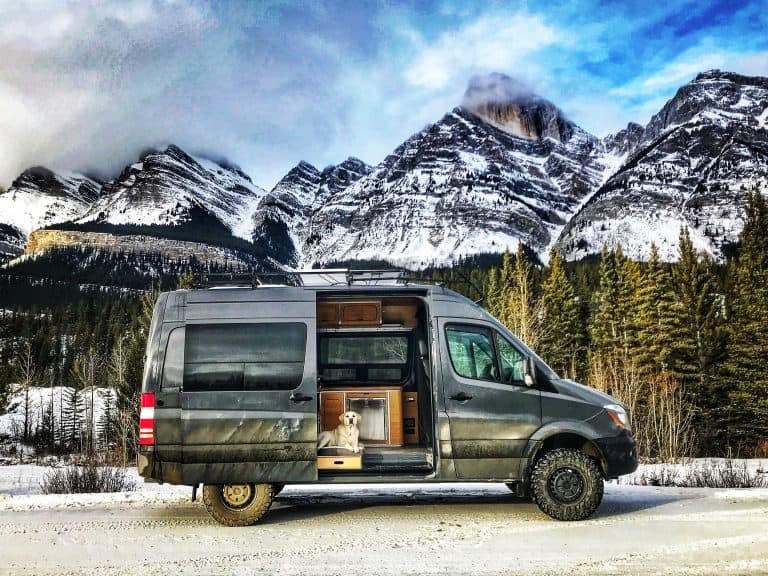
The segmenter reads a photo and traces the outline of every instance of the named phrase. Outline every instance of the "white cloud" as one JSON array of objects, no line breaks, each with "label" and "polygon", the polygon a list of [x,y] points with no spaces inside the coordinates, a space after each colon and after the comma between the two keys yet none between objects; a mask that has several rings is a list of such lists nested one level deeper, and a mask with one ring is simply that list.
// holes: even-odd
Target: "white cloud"
[{"label": "white cloud", "polygon": [[526,70],[528,57],[545,47],[558,43],[562,37],[554,28],[548,25],[539,17],[523,13],[504,13],[496,12],[482,15],[461,28],[445,31],[434,41],[429,43],[422,39],[416,49],[415,57],[405,66],[404,77],[408,84],[426,91],[437,91],[465,84],[468,78],[475,73],[498,71],[514,73]]}]

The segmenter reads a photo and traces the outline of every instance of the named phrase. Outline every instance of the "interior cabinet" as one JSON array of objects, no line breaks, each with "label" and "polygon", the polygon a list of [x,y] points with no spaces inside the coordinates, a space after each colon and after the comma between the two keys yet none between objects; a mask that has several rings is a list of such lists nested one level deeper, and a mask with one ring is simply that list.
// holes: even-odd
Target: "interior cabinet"
[{"label": "interior cabinet", "polygon": [[417,445],[419,442],[419,428],[418,405],[418,394],[414,391],[403,392],[403,415],[404,443],[407,445]]},{"label": "interior cabinet", "polygon": [[321,388],[320,393],[320,419],[321,431],[335,429],[340,423],[339,416],[346,411],[350,410],[360,413],[361,419],[359,424],[360,442],[367,446],[402,446],[404,442],[403,413],[403,393],[401,387],[383,386],[373,386],[371,387],[349,387]]},{"label": "interior cabinet", "polygon": [[319,327],[371,327],[380,326],[382,322],[382,306],[381,301],[353,301],[349,302],[337,301],[329,301],[327,302],[319,302],[317,306],[317,319]]}]

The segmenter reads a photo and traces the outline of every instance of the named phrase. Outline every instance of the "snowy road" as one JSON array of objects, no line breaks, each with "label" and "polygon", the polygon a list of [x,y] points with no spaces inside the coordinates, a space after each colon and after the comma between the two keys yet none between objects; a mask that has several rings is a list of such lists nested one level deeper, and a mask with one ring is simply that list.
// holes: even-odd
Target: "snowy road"
[{"label": "snowy road", "polygon": [[110,574],[287,574],[358,575],[389,574],[721,574],[768,573],[768,490],[679,489],[608,485],[604,502],[594,518],[581,523],[561,523],[548,519],[532,504],[515,501],[504,486],[471,484],[430,486],[287,487],[261,525],[244,529],[226,528],[212,523],[201,504],[182,499],[188,494],[175,489],[131,495],[70,497],[0,494],[0,574]]}]

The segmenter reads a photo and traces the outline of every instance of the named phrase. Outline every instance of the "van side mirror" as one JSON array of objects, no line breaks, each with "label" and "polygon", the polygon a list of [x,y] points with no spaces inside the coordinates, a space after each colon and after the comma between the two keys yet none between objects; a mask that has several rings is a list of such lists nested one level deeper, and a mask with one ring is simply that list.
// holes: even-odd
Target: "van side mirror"
[{"label": "van side mirror", "polygon": [[535,360],[530,356],[526,356],[524,364],[524,384],[529,387],[534,386],[536,379],[536,365]]}]

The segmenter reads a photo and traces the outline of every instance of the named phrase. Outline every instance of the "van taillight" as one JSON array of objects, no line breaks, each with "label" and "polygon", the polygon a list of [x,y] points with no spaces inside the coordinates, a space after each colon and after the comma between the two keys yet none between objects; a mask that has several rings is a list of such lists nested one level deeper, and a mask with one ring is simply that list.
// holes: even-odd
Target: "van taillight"
[{"label": "van taillight", "polygon": [[141,397],[141,406],[139,422],[139,445],[154,445],[154,417],[155,393],[143,393]]}]

